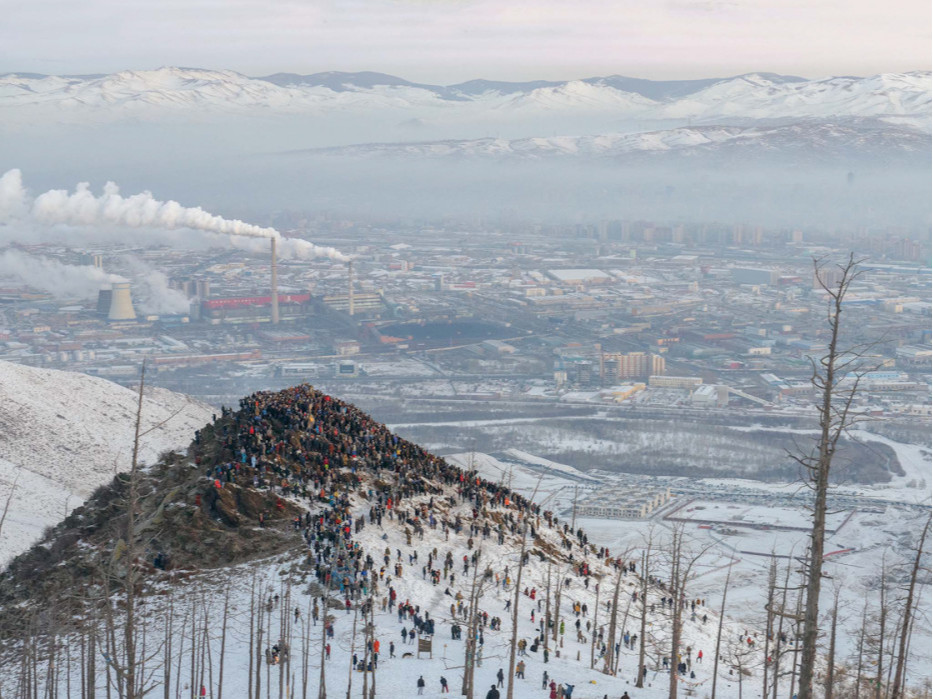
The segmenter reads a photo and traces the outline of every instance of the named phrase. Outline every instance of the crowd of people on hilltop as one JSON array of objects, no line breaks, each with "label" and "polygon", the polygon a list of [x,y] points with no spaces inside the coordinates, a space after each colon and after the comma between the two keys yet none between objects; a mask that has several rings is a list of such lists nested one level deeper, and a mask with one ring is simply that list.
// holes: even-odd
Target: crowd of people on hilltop
[{"label": "crowd of people on hilltop", "polygon": [[[455,600],[451,605],[452,639],[462,639],[464,627],[476,629],[480,660],[485,629],[501,629],[501,619],[481,610],[473,621],[456,585],[458,573],[462,585],[479,563],[478,542],[495,536],[500,546],[507,535],[528,535],[533,542],[543,521],[558,533],[570,564],[563,585],[568,591],[575,576],[588,591],[593,577],[589,556],[625,573],[636,571],[634,562],[611,558],[608,549],[591,547],[582,529],[575,530],[518,493],[459,468],[397,436],[358,409],[322,393],[306,384],[278,392],[259,392],[241,400],[238,411],[224,409],[214,428],[214,451],[205,472],[210,488],[222,489],[228,483],[270,490],[281,498],[306,500],[311,509],[291,522],[304,538],[315,579],[332,596],[339,594],[347,615],[355,608],[365,612],[383,588],[382,610],[398,614],[403,644],[435,633],[435,623],[428,612],[407,600],[401,603],[392,582],[406,573],[402,550],[386,548],[380,561],[367,554],[353,538],[370,523],[380,527],[384,518],[397,519],[410,545],[414,536],[424,537],[425,528],[441,529],[447,541],[452,534],[464,541],[471,552],[456,563],[450,550],[442,558],[435,547],[419,567],[417,549],[408,555],[408,570],[444,589]],[[530,613],[538,633],[530,645],[533,652],[544,645],[543,660],[548,663],[545,637],[559,623],[559,633],[564,634],[564,620],[544,619],[539,598]],[[496,572],[487,564],[481,575],[487,581],[508,590],[513,582],[507,566]],[[586,603],[572,602],[578,641],[583,635],[583,626],[593,633]],[[543,687],[551,697],[570,697],[574,688],[548,680],[546,671]],[[466,506],[464,515],[440,515],[439,504]],[[607,651],[601,629],[598,638],[601,657]],[[528,641],[522,638],[518,653],[527,656]],[[634,647],[635,637],[625,638],[626,647]],[[523,592],[535,602],[536,589]],[[521,660],[519,678],[524,678],[525,662]],[[268,522],[262,513],[257,524],[264,526]],[[202,435],[196,435],[196,447],[201,448]]]}]

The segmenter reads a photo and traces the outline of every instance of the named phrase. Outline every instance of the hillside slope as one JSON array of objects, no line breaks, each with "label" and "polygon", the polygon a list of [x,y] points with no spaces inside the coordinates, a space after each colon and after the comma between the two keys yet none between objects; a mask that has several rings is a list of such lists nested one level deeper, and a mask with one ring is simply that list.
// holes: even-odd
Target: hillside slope
[{"label": "hillside slope", "polygon": [[[141,476],[133,542],[126,541],[128,480],[121,478],[103,488],[0,576],[0,626],[27,645],[36,633],[64,637],[73,649],[101,630],[115,591],[132,589],[141,605],[142,639],[178,639],[155,650],[147,661],[178,670],[155,675],[154,685],[189,693],[203,682],[215,696],[221,679],[213,671],[227,654],[226,688],[300,684],[314,696],[322,673],[331,696],[342,694],[349,677],[357,691],[364,679],[350,664],[366,654],[364,615],[371,615],[371,640],[380,642],[377,697],[414,696],[417,677],[424,676],[429,696],[439,696],[442,675],[457,692],[470,657],[475,658],[475,696],[483,697],[501,667],[508,670],[515,608],[525,678],[516,678],[516,699],[547,696],[541,688],[544,672],[559,683],[577,685],[576,699],[591,699],[632,690],[643,642],[647,687],[638,694],[651,699],[666,697],[675,609],[682,614],[683,637],[679,651],[685,670],[675,678],[680,690],[705,691],[710,682],[717,615],[711,603],[692,597],[689,578],[681,594],[670,590],[669,551],[656,547],[646,578],[628,552],[592,546],[585,533],[500,484],[462,470],[396,436],[352,406],[303,386],[275,393],[257,393],[201,431],[187,454],[168,457]],[[735,652],[733,666],[754,674],[752,656],[760,637],[753,629],[726,623],[724,658]],[[37,671],[38,678],[79,675],[81,660],[50,656],[39,662],[58,662],[59,675]],[[0,662],[0,689],[15,686],[24,665]],[[108,641],[107,653],[118,665],[125,650],[119,632]],[[734,696],[738,688],[723,665],[721,695]],[[431,657],[420,657],[414,639],[433,642]],[[319,621],[322,602],[333,634],[323,635]],[[201,644],[200,656],[185,651],[185,635]],[[612,591],[619,590],[612,627]],[[7,648],[21,658],[17,642]]]},{"label": "hillside slope", "polygon": [[[94,489],[111,480],[116,472],[127,470],[131,462],[137,395],[134,391],[103,379],[62,371],[39,369],[0,361],[0,491],[0,508],[4,504],[14,485],[16,489],[0,537],[0,566],[38,540],[44,528],[55,524],[73,508],[88,498]],[[163,451],[186,447],[194,431],[210,421],[213,411],[208,405],[163,389],[151,388],[146,391],[142,418],[141,463],[154,463]]]}]

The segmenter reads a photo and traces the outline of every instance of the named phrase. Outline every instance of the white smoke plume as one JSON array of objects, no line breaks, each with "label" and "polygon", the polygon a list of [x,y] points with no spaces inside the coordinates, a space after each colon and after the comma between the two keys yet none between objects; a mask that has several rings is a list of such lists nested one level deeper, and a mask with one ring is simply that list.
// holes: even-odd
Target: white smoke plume
[{"label": "white smoke plume", "polygon": [[71,297],[84,298],[96,296],[101,287],[118,282],[127,282],[127,278],[105,272],[93,266],[67,265],[52,259],[29,255],[18,250],[5,250],[0,253],[0,278],[14,278],[34,288],[46,291],[58,297]]},{"label": "white smoke plume", "polygon": [[134,285],[133,296],[141,311],[148,314],[188,314],[190,304],[186,295],[180,291],[169,286],[169,279],[164,273],[151,267],[142,260],[133,256],[129,256],[124,259],[132,276]]},{"label": "white smoke plume", "polygon": [[17,169],[13,169],[0,176],[0,224],[23,216],[26,211],[26,193],[23,187],[21,172]]},{"label": "white smoke plume", "polygon": [[66,225],[83,227],[108,225],[138,229],[155,229],[165,231],[188,229],[227,237],[235,246],[242,239],[277,239],[279,252],[283,258],[293,257],[301,259],[327,258],[339,261],[349,261],[348,257],[332,247],[319,246],[301,239],[286,239],[275,229],[256,226],[239,220],[229,220],[209,213],[198,207],[185,207],[175,201],[162,201],[155,199],[149,191],[124,197],[115,183],[107,181],[100,196],[95,196],[88,183],[79,183],[73,193],[63,190],[51,190],[37,196],[30,206],[26,192],[23,188],[20,170],[13,169],[0,177],[0,222],[18,220],[37,223],[46,226]]}]

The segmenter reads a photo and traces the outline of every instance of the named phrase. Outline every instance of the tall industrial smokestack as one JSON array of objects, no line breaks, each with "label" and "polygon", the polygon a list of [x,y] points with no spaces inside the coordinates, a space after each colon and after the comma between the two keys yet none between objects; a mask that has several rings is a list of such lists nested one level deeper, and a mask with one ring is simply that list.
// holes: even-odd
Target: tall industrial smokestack
[{"label": "tall industrial smokestack", "polygon": [[353,277],[353,273],[352,260],[348,264],[348,307],[350,317],[354,316],[354,300]]},{"label": "tall industrial smokestack", "polygon": [[113,283],[111,301],[108,316],[108,320],[114,321],[135,320],[136,316],[132,303],[130,288],[130,284],[126,282]]},{"label": "tall industrial smokestack", "polygon": [[279,324],[279,314],[277,270],[276,238],[272,237],[271,242],[271,322],[275,325]]}]

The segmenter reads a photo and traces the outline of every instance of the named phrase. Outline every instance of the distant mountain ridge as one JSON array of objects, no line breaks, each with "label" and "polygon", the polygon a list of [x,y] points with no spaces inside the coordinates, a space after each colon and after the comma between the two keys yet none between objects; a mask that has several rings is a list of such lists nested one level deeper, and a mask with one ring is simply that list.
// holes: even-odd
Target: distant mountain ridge
[{"label": "distant mountain ridge", "polygon": [[715,157],[721,159],[747,158],[753,152],[759,157],[768,154],[809,162],[866,157],[886,159],[890,162],[928,162],[931,148],[931,135],[919,129],[891,124],[878,120],[852,120],[848,122],[812,122],[743,126],[707,126],[685,127],[653,132],[605,134],[594,136],[563,136],[514,139],[494,138],[393,143],[376,143],[290,152],[282,155],[316,155],[364,158],[400,157],[520,160],[567,159],[633,160],[638,159]]},{"label": "distant mountain ridge", "polygon": [[83,111],[138,114],[143,109],[231,110],[313,114],[334,111],[370,112],[392,110],[429,116],[461,111],[467,116],[490,112],[532,116],[541,112],[602,113],[628,119],[651,120],[695,120],[708,124],[728,119],[753,119],[908,116],[929,121],[931,102],[931,72],[892,73],[865,77],[832,77],[814,80],[768,73],[754,73],[726,78],[673,81],[654,81],[617,75],[576,80],[515,82],[473,80],[449,86],[423,84],[376,72],[330,72],[307,75],[279,73],[253,79],[237,72],[168,67],[147,71],[126,71],[105,75],[56,76],[8,73],[0,76],[0,114],[55,108],[74,114]]}]

